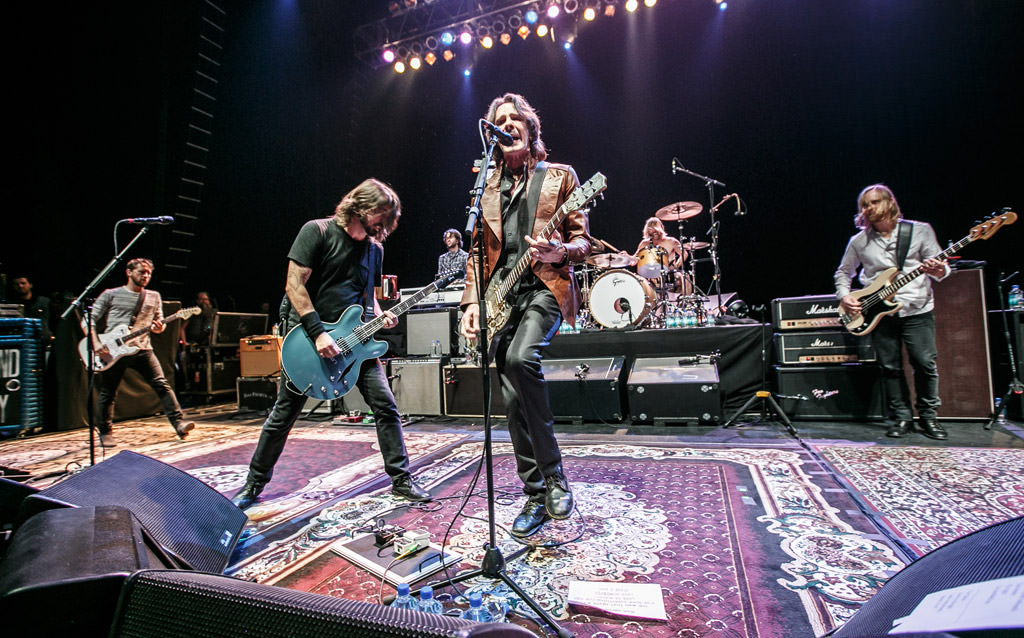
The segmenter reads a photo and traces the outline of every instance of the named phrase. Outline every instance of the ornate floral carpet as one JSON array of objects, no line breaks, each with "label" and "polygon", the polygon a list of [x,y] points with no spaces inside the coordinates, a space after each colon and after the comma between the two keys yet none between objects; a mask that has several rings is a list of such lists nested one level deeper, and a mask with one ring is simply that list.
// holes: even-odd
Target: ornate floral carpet
[{"label": "ornate floral carpet", "polygon": [[1024,515],[1024,448],[889,447],[856,445],[818,445],[817,449],[868,507],[876,512],[879,522],[901,539],[912,553],[919,556],[969,533],[996,523]]},{"label": "ornate floral carpet", "polygon": [[[563,522],[552,522],[528,540],[539,547],[507,564],[507,574],[550,614],[578,636],[815,636],[844,621],[903,564],[849,499],[807,453],[797,447],[701,447],[665,444],[563,443],[566,469],[576,497],[578,514]],[[340,499],[326,507],[290,536],[277,538],[258,551],[245,547],[228,572],[242,578],[341,597],[375,602],[393,590],[331,551],[331,545],[379,518],[410,528],[423,527],[466,558],[454,572],[479,566],[488,537],[487,506],[481,477],[461,517],[455,516],[478,465],[483,445],[476,441],[459,444],[418,471],[417,476],[437,497],[432,505],[412,507],[391,497],[386,488]],[[567,603],[568,583],[573,580],[660,584],[669,622],[623,620],[578,611]],[[494,443],[497,539],[504,556],[511,556],[520,546],[505,531],[523,504],[509,444]],[[488,592],[493,599],[509,593],[503,584],[477,578],[460,586]],[[516,621],[530,626],[531,611],[514,597],[508,603],[520,613]],[[272,500],[250,512],[258,519],[279,506]]]}]

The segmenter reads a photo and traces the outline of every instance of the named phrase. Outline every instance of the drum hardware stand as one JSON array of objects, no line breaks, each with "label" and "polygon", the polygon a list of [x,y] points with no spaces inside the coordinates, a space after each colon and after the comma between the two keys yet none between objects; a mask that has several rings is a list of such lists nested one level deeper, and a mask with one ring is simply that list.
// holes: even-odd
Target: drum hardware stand
[{"label": "drum hardware stand", "polygon": [[[488,510],[488,524],[489,540],[484,546],[484,555],[480,567],[441,582],[452,585],[480,576],[502,581],[522,600],[561,638],[572,638],[574,634],[563,628],[509,576],[506,570],[506,560],[497,544],[495,520],[495,500],[491,428],[490,360],[485,295],[483,228],[477,228],[480,223],[480,203],[488,174],[488,170],[479,170],[472,192],[473,200],[468,210],[468,219],[464,234],[472,238],[476,245],[469,252],[476,268],[477,294],[480,328],[478,339],[482,379],[483,411],[484,457]],[[480,166],[490,166],[497,142],[496,135],[490,135]],[[508,560],[516,559],[532,549],[528,544],[509,555]]]},{"label": "drum hardware stand", "polygon": [[[717,298],[717,305],[721,306],[721,272],[717,254],[719,234],[718,233],[719,223],[716,219],[717,210],[725,200],[733,195],[729,195],[708,211],[712,222],[706,234],[711,237],[710,251],[713,267],[713,284]],[[725,188],[725,184],[712,178],[689,170],[682,166],[677,158],[672,158],[672,173],[681,172],[704,181],[709,195],[709,204],[715,201],[714,189],[715,185]]]},{"label": "drum hardware stand", "polygon": [[984,427],[985,430],[991,430],[994,424],[1000,416],[1005,416],[1008,409],[1008,401],[1015,396],[1019,404],[1024,400],[1024,383],[1021,382],[1016,363],[1015,354],[1011,338],[1007,316],[1007,312],[1015,312],[1006,308],[1006,298],[1003,286],[1017,275],[1018,270],[1008,276],[1004,277],[1004,273],[1000,272],[1000,277],[997,281],[997,287],[1001,310],[1004,333],[1010,365],[1011,377],[1006,393],[1002,397],[999,405],[991,415]]},{"label": "drum hardware stand", "polygon": [[755,392],[743,405],[740,409],[735,412],[723,426],[723,428],[728,428],[756,401],[760,399],[761,403],[761,414],[757,422],[765,421],[770,418],[767,408],[769,406],[774,410],[774,414],[782,421],[786,429],[794,438],[798,438],[798,433],[785,413],[776,401],[771,391],[767,389],[767,325],[765,321],[765,305],[758,306],[761,325],[761,352],[762,370],[761,389]]}]

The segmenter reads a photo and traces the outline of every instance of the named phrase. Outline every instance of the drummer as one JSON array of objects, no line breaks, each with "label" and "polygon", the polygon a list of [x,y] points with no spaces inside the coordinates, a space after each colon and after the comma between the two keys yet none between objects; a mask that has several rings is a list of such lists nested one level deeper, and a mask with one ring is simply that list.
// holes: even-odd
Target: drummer
[{"label": "drummer", "polygon": [[689,256],[679,240],[667,234],[662,220],[657,217],[650,217],[645,222],[642,239],[636,250],[630,257],[629,266],[637,266],[637,274],[649,279],[667,278],[671,292],[683,292],[683,280],[682,265]]}]

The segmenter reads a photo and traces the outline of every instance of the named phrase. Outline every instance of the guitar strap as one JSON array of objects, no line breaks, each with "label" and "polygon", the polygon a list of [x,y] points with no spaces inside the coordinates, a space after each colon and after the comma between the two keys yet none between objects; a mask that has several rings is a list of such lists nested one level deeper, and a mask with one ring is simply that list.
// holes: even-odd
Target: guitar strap
[{"label": "guitar strap", "polygon": [[545,177],[548,166],[547,162],[542,160],[537,163],[530,185],[527,201],[531,219],[535,219],[535,216],[540,195],[541,188]]},{"label": "guitar strap", "polygon": [[147,290],[143,288],[140,293],[138,298],[137,303],[133,311],[130,323],[128,328],[133,328],[140,312],[143,306]]},{"label": "guitar strap", "polygon": [[906,221],[901,221],[898,226],[897,243],[896,252],[897,264],[897,268],[902,271],[905,260],[908,254],[913,232],[913,224]]}]

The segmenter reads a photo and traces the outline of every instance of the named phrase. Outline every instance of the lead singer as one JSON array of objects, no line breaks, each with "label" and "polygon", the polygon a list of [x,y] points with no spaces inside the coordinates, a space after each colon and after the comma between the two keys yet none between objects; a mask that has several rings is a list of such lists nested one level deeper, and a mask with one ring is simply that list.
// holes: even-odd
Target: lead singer
[{"label": "lead singer", "polygon": [[[481,200],[483,237],[481,242],[485,255],[485,286],[496,277],[503,277],[522,255],[529,253],[532,264],[514,287],[509,329],[488,338],[496,340],[495,362],[507,408],[508,426],[527,500],[510,531],[516,537],[527,537],[540,529],[548,519],[567,519],[574,509],[573,496],[562,466],[562,457],[553,431],[553,417],[541,364],[542,354],[564,318],[574,323],[582,299],[573,274],[572,264],[585,261],[591,249],[587,215],[583,209],[570,213],[547,242],[533,239],[580,183],[572,166],[544,162],[547,153],[540,135],[540,119],[532,106],[520,95],[508,93],[492,101],[485,118],[511,136],[511,142],[496,147],[496,167],[487,179]],[[467,264],[461,332],[468,339],[476,339],[480,329],[475,257]]]}]

